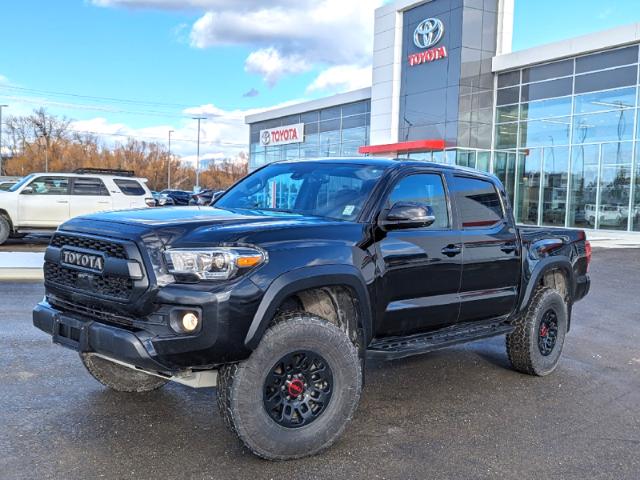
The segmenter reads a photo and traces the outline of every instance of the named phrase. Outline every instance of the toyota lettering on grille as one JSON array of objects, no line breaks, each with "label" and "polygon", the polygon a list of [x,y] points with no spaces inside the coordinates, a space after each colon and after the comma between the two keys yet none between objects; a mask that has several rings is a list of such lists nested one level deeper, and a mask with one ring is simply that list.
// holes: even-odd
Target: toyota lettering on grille
[{"label": "toyota lettering on grille", "polygon": [[61,263],[66,266],[75,267],[79,267],[83,269],[94,271],[99,273],[103,271],[104,265],[104,258],[100,255],[96,255],[68,250],[63,250],[61,253],[62,261]]}]

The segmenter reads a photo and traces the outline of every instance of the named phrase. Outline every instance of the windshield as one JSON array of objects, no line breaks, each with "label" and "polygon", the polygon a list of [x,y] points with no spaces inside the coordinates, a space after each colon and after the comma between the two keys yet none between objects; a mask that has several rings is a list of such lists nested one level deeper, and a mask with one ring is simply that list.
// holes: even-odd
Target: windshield
[{"label": "windshield", "polygon": [[9,189],[10,192],[14,192],[18,190],[24,185],[34,178],[35,174],[30,174],[23,178]]},{"label": "windshield", "polygon": [[365,165],[319,162],[310,162],[272,164],[247,177],[227,192],[215,203],[215,207],[229,209],[242,209],[278,211],[350,221],[355,220],[363,207],[373,188],[384,171],[382,167]]}]

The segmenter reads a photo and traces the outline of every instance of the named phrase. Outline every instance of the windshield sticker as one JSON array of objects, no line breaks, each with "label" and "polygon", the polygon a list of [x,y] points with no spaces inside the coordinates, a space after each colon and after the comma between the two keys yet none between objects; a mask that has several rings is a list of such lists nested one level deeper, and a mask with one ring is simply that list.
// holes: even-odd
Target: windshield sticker
[{"label": "windshield sticker", "polygon": [[352,214],[355,208],[355,206],[353,205],[346,205],[342,213],[343,216],[348,216]]}]

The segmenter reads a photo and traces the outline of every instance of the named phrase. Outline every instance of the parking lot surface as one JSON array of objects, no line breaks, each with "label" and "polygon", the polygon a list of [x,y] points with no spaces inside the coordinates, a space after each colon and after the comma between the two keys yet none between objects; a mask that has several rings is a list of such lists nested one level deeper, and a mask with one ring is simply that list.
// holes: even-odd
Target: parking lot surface
[{"label": "parking lot surface", "polygon": [[46,235],[40,235],[36,236],[29,236],[22,239],[17,239],[9,238],[4,244],[0,245],[0,252],[44,252],[50,240],[50,236]]},{"label": "parking lot surface", "polygon": [[298,461],[271,463],[257,459],[242,449],[232,434],[226,431],[215,407],[215,389],[194,390],[173,384],[151,394],[120,394],[106,390],[85,372],[76,353],[51,344],[51,339],[31,326],[30,309],[44,295],[40,283],[0,283],[0,479],[62,478],[67,479],[105,478],[282,479],[315,478],[420,479],[428,478],[475,479],[489,478],[640,479],[640,297],[638,293],[640,250],[595,250],[592,266],[592,291],[585,300],[575,305],[572,330],[567,338],[563,360],[554,375],[543,378],[528,377],[509,370],[502,337],[391,363],[371,363],[367,370],[367,384],[356,417],[333,448],[318,456]]}]

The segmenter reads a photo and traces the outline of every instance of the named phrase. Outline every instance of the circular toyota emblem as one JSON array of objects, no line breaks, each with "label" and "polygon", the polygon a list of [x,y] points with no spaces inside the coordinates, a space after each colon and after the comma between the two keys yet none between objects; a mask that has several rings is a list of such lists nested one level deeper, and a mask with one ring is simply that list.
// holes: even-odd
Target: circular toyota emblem
[{"label": "circular toyota emblem", "polygon": [[271,141],[271,135],[269,131],[267,130],[266,130],[262,132],[261,137],[261,143],[264,145],[269,145]]},{"label": "circular toyota emblem", "polygon": [[444,34],[444,24],[440,19],[434,18],[428,18],[419,23],[414,32],[414,43],[418,48],[425,49],[437,44],[442,38]]}]

